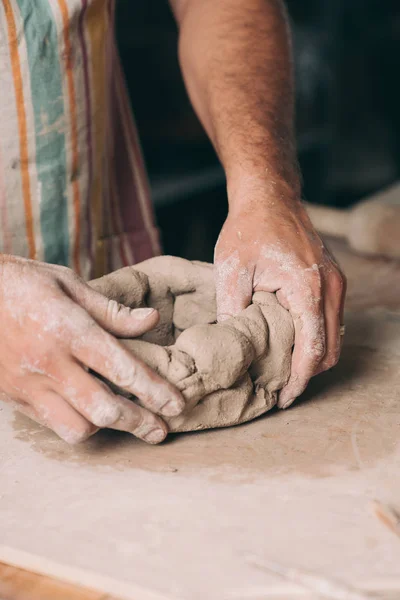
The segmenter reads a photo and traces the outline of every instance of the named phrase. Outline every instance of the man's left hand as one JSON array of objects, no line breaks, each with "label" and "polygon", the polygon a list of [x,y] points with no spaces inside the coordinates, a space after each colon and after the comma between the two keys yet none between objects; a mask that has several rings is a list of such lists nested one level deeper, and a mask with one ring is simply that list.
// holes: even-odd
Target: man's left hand
[{"label": "man's left hand", "polygon": [[248,186],[244,197],[230,199],[230,211],[217,243],[215,255],[218,319],[222,320],[236,314],[250,304],[253,292],[260,291],[275,292],[279,302],[292,314],[295,330],[295,343],[293,351],[290,380],[280,393],[278,406],[285,409],[303,392],[312,376],[334,366],[339,358],[341,346],[341,331],[346,283],[343,274],[313,227],[299,198],[288,201],[280,196],[271,197],[262,184]]}]

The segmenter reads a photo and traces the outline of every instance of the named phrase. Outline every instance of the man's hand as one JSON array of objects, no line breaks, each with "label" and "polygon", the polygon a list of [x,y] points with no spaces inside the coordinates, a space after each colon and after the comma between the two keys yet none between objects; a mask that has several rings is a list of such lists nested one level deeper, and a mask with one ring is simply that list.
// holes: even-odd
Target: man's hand
[{"label": "man's hand", "polygon": [[339,327],[344,295],[344,279],[313,228],[298,199],[300,186],[296,157],[294,127],[294,83],[289,25],[283,0],[170,0],[180,29],[179,54],[186,85],[193,104],[217,152],[226,174],[228,186],[229,214],[216,249],[219,318],[239,311],[250,303],[253,290],[277,292],[278,300],[292,313],[296,331],[291,378],[280,397],[279,406],[286,407],[303,391],[310,377],[318,370],[329,368],[337,361],[340,348]]},{"label": "man's hand", "polygon": [[[55,431],[61,438],[70,443],[82,442],[100,428],[110,428],[129,432],[149,443],[160,443],[167,434],[167,426],[155,413],[166,416],[177,416],[184,409],[184,400],[178,391],[170,384],[162,379],[142,362],[131,355],[113,336],[135,337],[154,327],[158,320],[158,312],[152,309],[130,309],[109,300],[89,287],[69,269],[8,256],[0,256],[0,392],[3,399],[15,402],[19,410]],[[136,396],[143,407],[113,393],[106,385],[88,373],[90,369]]]},{"label": "man's hand", "polygon": [[287,408],[304,390],[310,378],[317,373],[330,368],[337,363],[341,348],[340,327],[342,322],[345,291],[345,279],[314,229],[300,201],[286,203],[280,198],[276,201],[267,198],[265,187],[262,183],[253,184],[234,192],[244,195],[241,199],[231,198],[230,203],[237,210],[231,209],[218,241],[215,255],[218,315],[220,320],[235,314],[249,305],[253,291],[275,292],[280,303],[291,313],[295,328],[295,344],[293,354],[290,380],[280,394],[278,406]]}]

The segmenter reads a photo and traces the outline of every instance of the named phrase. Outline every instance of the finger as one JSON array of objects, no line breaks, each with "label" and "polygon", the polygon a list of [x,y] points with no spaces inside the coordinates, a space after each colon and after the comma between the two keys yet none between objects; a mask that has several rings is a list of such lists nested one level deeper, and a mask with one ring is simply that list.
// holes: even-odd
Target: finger
[{"label": "finger", "polygon": [[71,351],[78,361],[122,389],[137,397],[141,404],[154,413],[169,417],[176,416],[182,412],[185,406],[184,400],[180,392],[171,384],[162,378],[142,361],[133,355],[115,338],[94,324],[87,329],[88,334],[74,340],[71,346]]},{"label": "finger", "polygon": [[128,432],[150,444],[158,444],[164,440],[168,433],[167,425],[158,417],[144,408],[121,396],[117,396],[121,413],[121,418],[110,427],[114,429]]},{"label": "finger", "polygon": [[300,288],[292,297],[282,299],[281,291],[277,293],[277,298],[290,312],[293,319],[295,331],[295,339],[291,367],[291,373],[288,383],[281,391],[279,395],[278,406],[286,409],[305,389],[310,379],[315,373],[321,360],[325,353],[325,335],[324,318],[322,310],[321,291],[316,289],[305,294]]},{"label": "finger", "polygon": [[92,318],[103,328],[114,335],[121,337],[138,337],[156,326],[159,320],[159,315],[158,311],[152,308],[140,308],[132,309],[104,296],[90,287],[78,278],[74,285],[70,286],[65,290],[72,299],[89,313]]},{"label": "finger", "polygon": [[135,403],[113,393],[106,384],[98,380],[76,365],[69,369],[69,375],[60,392],[66,401],[70,404],[88,421],[101,428],[110,428],[128,432],[140,438],[149,443],[158,443],[164,440],[168,432],[167,427],[163,421],[145,409],[139,407]]},{"label": "finger", "polygon": [[338,270],[330,273],[325,284],[324,294],[325,300],[325,306],[324,310],[325,318],[326,348],[325,355],[318,368],[317,374],[335,366],[339,360],[342,341],[342,337],[340,334],[341,325],[343,321],[345,286],[344,278]]},{"label": "finger", "polygon": [[249,269],[240,264],[240,261],[236,253],[231,255],[227,258],[215,262],[216,297],[217,305],[217,317],[218,321],[223,321],[237,314],[249,306],[252,298],[253,284],[253,276]]},{"label": "finger", "polygon": [[91,423],[80,414],[68,403],[60,396],[56,392],[50,391],[46,391],[42,393],[36,393],[31,402],[29,407],[24,406],[22,410],[29,416],[41,424],[51,429],[62,439],[70,444],[76,444],[85,441],[99,429]]}]

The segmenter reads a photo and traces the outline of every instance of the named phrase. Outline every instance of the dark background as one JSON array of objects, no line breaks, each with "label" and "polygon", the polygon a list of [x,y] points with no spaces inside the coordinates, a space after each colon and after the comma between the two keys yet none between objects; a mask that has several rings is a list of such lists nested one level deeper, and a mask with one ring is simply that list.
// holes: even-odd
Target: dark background
[{"label": "dark background", "polygon": [[[400,72],[400,3],[396,0],[289,0],[287,4],[292,22],[297,91],[297,137],[300,163],[303,175],[303,197],[311,202],[340,206],[348,206],[399,178],[400,156],[400,86],[398,80]],[[177,30],[167,0],[147,0],[143,2],[119,0],[117,14],[117,36],[132,103],[141,138],[151,182],[158,221],[162,231],[165,252],[189,258],[212,261],[213,248],[227,210],[224,175],[211,146],[188,101],[177,60]]]}]

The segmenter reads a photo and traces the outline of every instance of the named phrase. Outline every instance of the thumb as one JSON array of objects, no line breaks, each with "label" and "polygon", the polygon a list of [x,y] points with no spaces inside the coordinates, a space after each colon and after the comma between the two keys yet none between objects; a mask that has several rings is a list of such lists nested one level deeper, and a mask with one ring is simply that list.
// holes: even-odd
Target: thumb
[{"label": "thumb", "polygon": [[215,266],[216,298],[217,304],[217,317],[218,321],[223,321],[237,314],[251,304],[253,288],[253,278],[250,272],[245,266],[240,263],[237,253],[231,255],[222,259],[216,257]]},{"label": "thumb", "polygon": [[138,308],[132,309],[113,300],[107,298],[82,281],[73,289],[70,295],[74,301],[78,304],[104,329],[110,333],[119,337],[137,337],[154,328],[157,324],[159,320],[159,314],[157,310],[153,308]]}]

